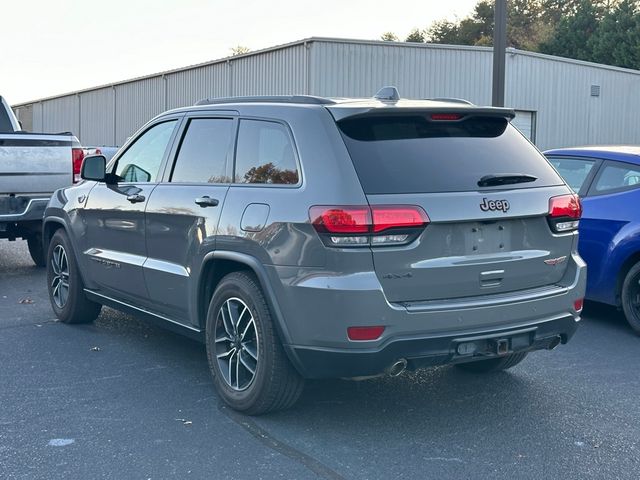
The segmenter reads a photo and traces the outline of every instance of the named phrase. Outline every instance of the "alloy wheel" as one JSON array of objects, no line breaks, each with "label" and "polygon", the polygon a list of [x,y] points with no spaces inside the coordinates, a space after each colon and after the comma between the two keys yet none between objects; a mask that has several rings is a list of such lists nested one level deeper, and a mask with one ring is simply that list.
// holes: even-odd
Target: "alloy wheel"
[{"label": "alloy wheel", "polygon": [[238,392],[247,389],[254,380],[259,360],[258,332],[254,318],[250,309],[242,299],[233,297],[226,300],[219,309],[216,319],[215,338],[215,351],[219,370],[227,385]]},{"label": "alloy wheel", "polygon": [[69,294],[69,266],[67,254],[63,246],[61,245],[56,245],[52,253],[51,263],[53,274],[53,276],[50,287],[52,292],[52,296],[57,307],[61,309],[64,308],[68,300]]}]

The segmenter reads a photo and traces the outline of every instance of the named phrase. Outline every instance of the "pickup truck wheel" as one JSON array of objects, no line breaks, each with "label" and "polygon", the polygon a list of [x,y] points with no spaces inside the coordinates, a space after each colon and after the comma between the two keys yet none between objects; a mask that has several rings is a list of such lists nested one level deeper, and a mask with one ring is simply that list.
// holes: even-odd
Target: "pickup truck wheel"
[{"label": "pickup truck wheel", "polygon": [[41,267],[46,267],[46,262],[42,238],[41,234],[38,234],[27,237],[28,249],[31,257],[36,266]]},{"label": "pickup truck wheel", "polygon": [[621,294],[621,301],[626,320],[636,333],[640,334],[640,261],[630,269],[625,278]]},{"label": "pickup truck wheel", "polygon": [[206,343],[208,360],[216,389],[225,403],[235,410],[251,415],[258,415],[272,411],[289,408],[296,402],[302,391],[304,381],[288,360],[278,337],[267,303],[256,278],[251,273],[235,272],[224,277],[214,292],[208,311],[206,327]]},{"label": "pickup truck wheel", "polygon": [[53,236],[49,246],[47,258],[47,278],[49,295],[52,307],[57,317],[61,322],[72,324],[93,322],[98,316],[102,306],[87,299],[84,293],[84,285],[78,270],[74,254],[67,236],[63,230],[58,230]]},{"label": "pickup truck wheel", "polygon": [[478,373],[492,373],[508,369],[518,364],[526,358],[528,352],[520,352],[509,354],[503,357],[458,364],[455,366],[467,372]]}]

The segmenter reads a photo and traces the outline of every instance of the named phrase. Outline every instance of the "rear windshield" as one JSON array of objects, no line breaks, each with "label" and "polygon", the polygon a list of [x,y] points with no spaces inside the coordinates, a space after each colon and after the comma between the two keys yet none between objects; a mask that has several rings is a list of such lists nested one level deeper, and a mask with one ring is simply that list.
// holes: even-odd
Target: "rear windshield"
[{"label": "rear windshield", "polygon": [[366,194],[391,194],[485,190],[497,187],[478,187],[478,181],[486,175],[507,174],[522,174],[537,177],[536,181],[509,185],[496,188],[527,188],[563,184],[562,180],[541,154],[505,119],[490,117],[470,117],[461,121],[434,121],[422,114],[352,117],[339,121],[338,125]]}]

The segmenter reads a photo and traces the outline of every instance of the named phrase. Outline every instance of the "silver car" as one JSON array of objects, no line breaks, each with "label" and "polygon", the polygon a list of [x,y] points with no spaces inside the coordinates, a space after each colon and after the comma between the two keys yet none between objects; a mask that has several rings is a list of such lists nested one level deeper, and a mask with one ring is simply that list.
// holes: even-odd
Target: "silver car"
[{"label": "silver car", "polygon": [[86,157],[82,171],[83,183],[56,192],[46,210],[44,234],[48,256],[48,281],[52,307],[61,322],[93,322],[103,304],[145,317],[205,342],[214,383],[222,399],[233,408],[251,415],[289,407],[299,398],[305,378],[376,376],[450,363],[472,372],[491,372],[515,366],[532,350],[551,349],[568,341],[577,329],[585,289],[586,267],[576,251],[581,204],[578,198],[534,146],[509,123],[515,113],[509,109],[479,107],[460,101],[412,101],[399,99],[396,90],[389,87],[372,99],[331,99],[307,96],[251,97],[207,100],[157,116],[136,133],[108,164],[103,156]]}]

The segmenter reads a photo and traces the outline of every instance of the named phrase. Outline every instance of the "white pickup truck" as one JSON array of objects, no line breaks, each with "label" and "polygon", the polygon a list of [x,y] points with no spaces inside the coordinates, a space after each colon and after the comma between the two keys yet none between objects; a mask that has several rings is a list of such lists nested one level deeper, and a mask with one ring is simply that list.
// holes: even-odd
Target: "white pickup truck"
[{"label": "white pickup truck", "polygon": [[50,197],[55,190],[79,181],[79,174],[84,155],[83,150],[77,138],[70,133],[47,134],[43,133],[31,133],[23,131],[6,101],[0,95],[0,239],[5,238],[11,241],[21,238],[27,241],[31,256],[37,266],[44,266],[45,262],[42,241],[42,219],[44,211]]}]

